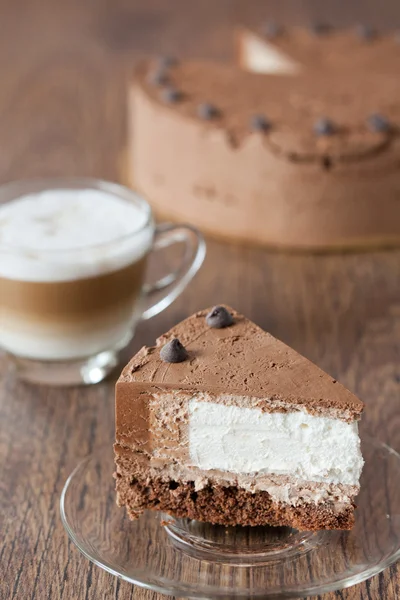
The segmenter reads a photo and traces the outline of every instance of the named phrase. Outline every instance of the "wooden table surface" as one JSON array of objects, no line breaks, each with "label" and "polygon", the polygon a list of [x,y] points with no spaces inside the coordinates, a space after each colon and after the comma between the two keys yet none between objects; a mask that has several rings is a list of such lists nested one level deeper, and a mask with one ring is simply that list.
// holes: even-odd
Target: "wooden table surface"
[{"label": "wooden table surface", "polygon": [[[238,21],[254,23],[269,14],[286,21],[301,21],[321,16],[335,23],[372,22],[380,25],[400,23],[400,5],[394,0],[383,5],[375,1],[285,3],[232,1],[80,0],[2,0],[0,47],[0,181],[37,176],[91,176],[112,180],[119,180],[118,158],[125,141],[125,84],[133,62],[143,51],[229,59],[232,55],[231,30]],[[331,373],[367,402],[364,427],[400,451],[400,251],[334,256],[291,256],[209,241],[205,266],[180,299],[164,313],[140,327],[130,349],[132,353],[191,312],[217,302],[228,302]],[[87,562],[69,542],[59,519],[59,498],[65,479],[79,460],[96,448],[113,442],[113,381],[88,388],[58,389],[31,386],[15,381],[5,359],[0,357],[0,458],[1,522],[0,598],[23,600],[76,600],[149,598],[156,595],[120,581]],[[400,597],[400,563],[359,586],[324,596],[324,600],[393,600]]]}]

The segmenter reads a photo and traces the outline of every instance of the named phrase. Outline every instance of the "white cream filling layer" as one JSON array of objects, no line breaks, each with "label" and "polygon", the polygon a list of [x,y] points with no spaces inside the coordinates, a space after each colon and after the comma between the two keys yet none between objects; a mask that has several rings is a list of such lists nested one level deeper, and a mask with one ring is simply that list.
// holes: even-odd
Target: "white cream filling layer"
[{"label": "white cream filling layer", "polygon": [[217,469],[234,473],[248,474],[252,473],[286,475],[309,481],[358,485],[363,464],[357,422],[347,423],[341,420],[310,415],[304,411],[285,413],[265,413],[255,408],[246,408],[199,401],[194,398],[189,401],[189,450],[191,465],[206,470]]},{"label": "white cream filling layer", "polygon": [[271,44],[265,41],[260,40],[257,36],[247,34],[243,42],[242,51],[242,57],[243,65],[247,70],[259,73],[292,75],[297,74],[301,71],[301,66]]}]

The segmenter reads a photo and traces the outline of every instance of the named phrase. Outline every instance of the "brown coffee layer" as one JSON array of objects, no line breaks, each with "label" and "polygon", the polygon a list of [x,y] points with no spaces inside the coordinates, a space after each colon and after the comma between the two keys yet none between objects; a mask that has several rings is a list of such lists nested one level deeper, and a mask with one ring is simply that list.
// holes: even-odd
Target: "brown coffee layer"
[{"label": "brown coffee layer", "polygon": [[180,518],[187,518],[227,526],[255,526],[264,525],[293,527],[300,530],[313,531],[324,529],[351,529],[354,524],[354,504],[346,504],[339,508],[332,503],[310,504],[306,503],[296,506],[280,502],[274,502],[268,492],[262,491],[254,493],[248,492],[235,486],[212,486],[196,491],[193,482],[164,481],[159,478],[151,478],[123,477],[116,473],[117,505],[126,507],[129,519],[137,519],[146,509],[162,511]]},{"label": "brown coffee layer", "polygon": [[146,256],[121,269],[96,276],[73,280],[48,282],[24,281],[0,277],[1,294],[0,299],[0,308],[17,318],[18,314],[36,321],[51,322],[60,320],[75,322],[111,310],[135,301],[141,292],[146,264]]}]

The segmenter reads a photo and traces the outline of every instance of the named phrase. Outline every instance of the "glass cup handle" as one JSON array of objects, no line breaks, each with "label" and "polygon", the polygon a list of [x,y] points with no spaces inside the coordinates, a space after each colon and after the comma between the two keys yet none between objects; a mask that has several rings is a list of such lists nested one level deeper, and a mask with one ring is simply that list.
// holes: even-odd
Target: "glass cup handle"
[{"label": "glass cup handle", "polygon": [[[182,292],[200,268],[204,260],[206,252],[206,245],[203,237],[197,229],[189,225],[176,225],[168,223],[163,223],[156,227],[152,251],[156,251],[161,250],[175,243],[184,243],[186,248],[181,264],[177,269],[161,278],[152,284],[145,284],[143,289],[145,301],[148,306],[144,311],[141,319],[146,320],[158,314],[168,307]],[[160,300],[154,301],[154,297],[164,290],[166,292]]]}]

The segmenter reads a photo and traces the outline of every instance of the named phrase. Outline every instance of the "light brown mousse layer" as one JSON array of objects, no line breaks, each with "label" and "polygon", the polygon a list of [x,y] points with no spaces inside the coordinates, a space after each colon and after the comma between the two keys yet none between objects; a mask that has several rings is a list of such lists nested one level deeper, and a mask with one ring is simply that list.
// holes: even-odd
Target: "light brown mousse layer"
[{"label": "light brown mousse layer", "polygon": [[[397,244],[400,240],[400,185],[397,174],[400,146],[397,130],[400,120],[400,82],[398,77],[388,78],[381,74],[375,76],[347,74],[335,75],[323,73],[292,77],[258,75],[244,72],[233,66],[210,63],[179,63],[168,70],[168,84],[183,93],[181,99],[172,103],[166,102],[163,95],[166,86],[153,85],[149,79],[157,65],[150,61],[138,66],[129,96],[129,123],[128,178],[151,202],[157,213],[176,220],[187,220],[213,235],[283,248],[308,249],[342,248],[356,246]],[[394,124],[389,132],[371,132],[367,125],[368,116],[380,112]],[[328,117],[338,125],[338,132],[331,136],[316,136],[312,129],[320,117]],[[254,115],[264,115],[272,125],[267,131],[252,131],[250,122]],[[218,109],[218,115],[208,120],[198,117],[198,106],[209,102]]]},{"label": "light brown mousse layer", "polygon": [[294,506],[304,503],[310,503],[319,504],[323,502],[333,503],[339,509],[345,504],[351,503],[359,491],[359,486],[344,484],[340,484],[310,481],[284,475],[252,473],[248,474],[241,474],[224,471],[218,469],[204,470],[173,459],[166,460],[143,453],[131,450],[118,444],[114,444],[115,455],[118,474],[127,479],[132,477],[160,479],[165,482],[174,481],[193,484],[196,492],[210,486],[236,487],[252,493],[267,491],[274,502],[285,502]]}]

